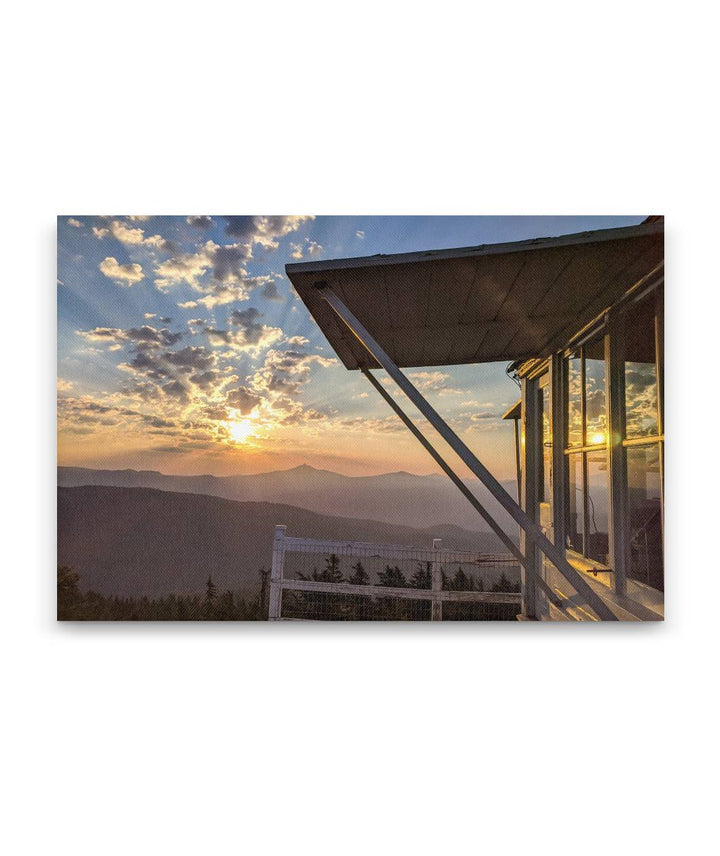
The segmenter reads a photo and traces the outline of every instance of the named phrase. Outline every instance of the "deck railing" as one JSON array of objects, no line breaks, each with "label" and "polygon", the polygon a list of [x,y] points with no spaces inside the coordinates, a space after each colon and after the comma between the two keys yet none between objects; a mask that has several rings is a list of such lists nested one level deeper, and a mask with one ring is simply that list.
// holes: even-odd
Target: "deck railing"
[{"label": "deck railing", "polygon": [[[269,619],[304,618],[332,620],[465,620],[512,619],[521,611],[518,562],[513,556],[445,549],[437,538],[431,548],[400,545],[290,537],[284,525],[277,525],[275,535],[269,597]],[[317,561],[325,561],[325,569],[318,570]]]}]

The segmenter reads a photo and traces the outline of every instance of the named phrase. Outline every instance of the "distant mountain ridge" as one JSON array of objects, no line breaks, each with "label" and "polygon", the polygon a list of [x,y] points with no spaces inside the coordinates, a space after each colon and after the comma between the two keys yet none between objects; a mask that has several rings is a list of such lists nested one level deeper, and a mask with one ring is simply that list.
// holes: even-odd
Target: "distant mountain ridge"
[{"label": "distant mountain ridge", "polygon": [[[202,494],[240,501],[286,503],[319,513],[358,519],[367,519],[424,529],[439,525],[452,524],[471,531],[489,531],[483,520],[445,476],[439,474],[416,475],[402,471],[370,476],[348,476],[304,464],[291,469],[250,475],[221,476],[205,475],[192,476],[168,475],[152,470],[103,470],[74,467],[58,467],[58,487],[73,487],[89,485],[154,488],[165,491]],[[478,498],[492,509],[494,504],[484,487],[475,479],[465,481]],[[508,515],[500,509],[495,517],[512,536],[516,530]],[[514,498],[516,489],[514,481],[503,484]]]},{"label": "distant mountain ridge", "polygon": [[171,593],[182,594],[201,593],[209,575],[220,590],[228,588],[254,597],[259,589],[259,568],[270,569],[275,524],[285,524],[289,535],[342,540],[385,542],[430,547],[434,538],[442,538],[444,547],[488,553],[507,552],[492,533],[470,532],[455,526],[435,526],[431,531],[368,520],[322,515],[294,506],[261,502],[240,502],[212,496],[127,487],[84,486],[72,488],[58,487],[58,564],[69,565],[81,575],[81,587],[106,595],[155,597]]}]

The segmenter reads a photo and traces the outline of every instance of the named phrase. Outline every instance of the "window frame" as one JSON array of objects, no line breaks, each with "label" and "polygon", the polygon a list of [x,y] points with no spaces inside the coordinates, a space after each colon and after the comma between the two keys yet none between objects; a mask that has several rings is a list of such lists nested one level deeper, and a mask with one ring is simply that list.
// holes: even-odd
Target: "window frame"
[{"label": "window frame", "polygon": [[[567,551],[573,555],[596,566],[595,571],[611,572],[610,527],[610,508],[612,485],[610,468],[608,414],[608,384],[609,370],[605,342],[607,332],[605,322],[597,326],[579,345],[567,349],[563,355],[564,367],[564,387],[563,391],[564,413],[563,450],[568,462],[566,467],[563,488],[566,498],[565,504],[566,512],[565,534],[569,534],[570,486],[570,456],[580,456],[581,471],[582,509],[582,548],[566,547]],[[602,562],[589,555],[589,522],[588,455],[604,451],[606,455],[608,508],[608,562]],[[587,435],[587,390],[586,351],[588,346],[595,345],[599,342],[603,343],[605,371],[605,410],[606,418],[605,439],[603,443],[589,443]],[[580,387],[581,445],[570,446],[569,403],[569,361],[580,357]]]},{"label": "window frame", "polygon": [[630,576],[631,557],[629,507],[629,485],[627,455],[627,449],[656,447],[658,456],[660,493],[661,529],[661,538],[664,578],[665,552],[664,499],[664,303],[664,281],[661,277],[659,282],[644,290],[633,299],[618,309],[616,323],[619,333],[622,337],[631,309],[644,301],[652,301],[653,319],[653,328],[657,393],[656,400],[657,430],[655,434],[628,438],[627,433],[625,406],[625,375],[624,368],[626,354],[622,351],[623,370],[621,379],[622,387],[622,434],[621,441],[624,481],[621,487],[624,493],[623,501],[626,512],[626,521],[624,551],[624,574],[626,582],[630,582],[634,588],[642,587],[650,592],[664,594],[664,584],[660,590],[643,581]]}]

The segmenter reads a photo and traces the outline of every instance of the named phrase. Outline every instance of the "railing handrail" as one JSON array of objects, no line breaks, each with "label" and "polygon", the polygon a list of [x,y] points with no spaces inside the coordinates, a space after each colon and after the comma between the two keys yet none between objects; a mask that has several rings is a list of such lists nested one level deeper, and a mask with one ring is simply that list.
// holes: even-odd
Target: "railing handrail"
[{"label": "railing handrail", "polygon": [[[468,602],[521,605],[520,592],[509,592],[443,589],[441,567],[447,563],[477,566],[482,562],[487,566],[519,563],[509,554],[496,555],[472,551],[444,549],[440,539],[434,539],[432,548],[403,545],[294,537],[286,535],[286,525],[277,525],[275,532],[272,568],[270,582],[269,619],[276,620],[281,618],[283,590],[304,591],[339,595],[428,601],[432,603],[432,620],[442,620],[442,602]],[[286,552],[315,553],[331,555],[410,561],[429,564],[432,570],[429,588],[385,586],[372,584],[360,585],[347,582],[332,582],[303,579],[288,579],[284,577],[284,558]]]},{"label": "railing handrail", "polygon": [[441,547],[435,548],[396,544],[342,540],[333,540],[310,538],[302,538],[294,536],[282,536],[283,545],[286,552],[312,552],[334,554],[348,553],[353,556],[379,558],[402,558],[432,561],[452,557],[452,563],[465,561],[469,564],[475,564],[482,561],[488,564],[519,564],[518,560],[509,553],[497,554]]}]

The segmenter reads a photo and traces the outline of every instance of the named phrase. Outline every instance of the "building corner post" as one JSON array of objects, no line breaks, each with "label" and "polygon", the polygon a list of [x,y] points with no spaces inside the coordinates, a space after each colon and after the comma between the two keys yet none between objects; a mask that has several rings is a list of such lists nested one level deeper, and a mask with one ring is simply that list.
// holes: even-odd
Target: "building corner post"
[{"label": "building corner post", "polygon": [[615,593],[622,596],[626,594],[629,535],[626,490],[626,456],[623,441],[625,434],[625,364],[624,343],[621,327],[622,319],[610,317],[608,324],[608,330],[605,336],[606,382],[606,398],[608,410],[607,427],[608,456],[610,476],[609,540],[609,554],[613,575]]},{"label": "building corner post", "polygon": [[[521,450],[522,472],[521,508],[533,521],[537,516],[537,473],[539,448],[538,425],[538,393],[536,381],[523,378],[521,390],[522,436],[523,441]],[[528,537],[522,527],[520,532],[521,550],[527,561],[526,567],[521,565],[522,617],[527,620],[535,620],[537,616],[536,594],[536,576],[539,572],[540,554],[533,539]]]}]

